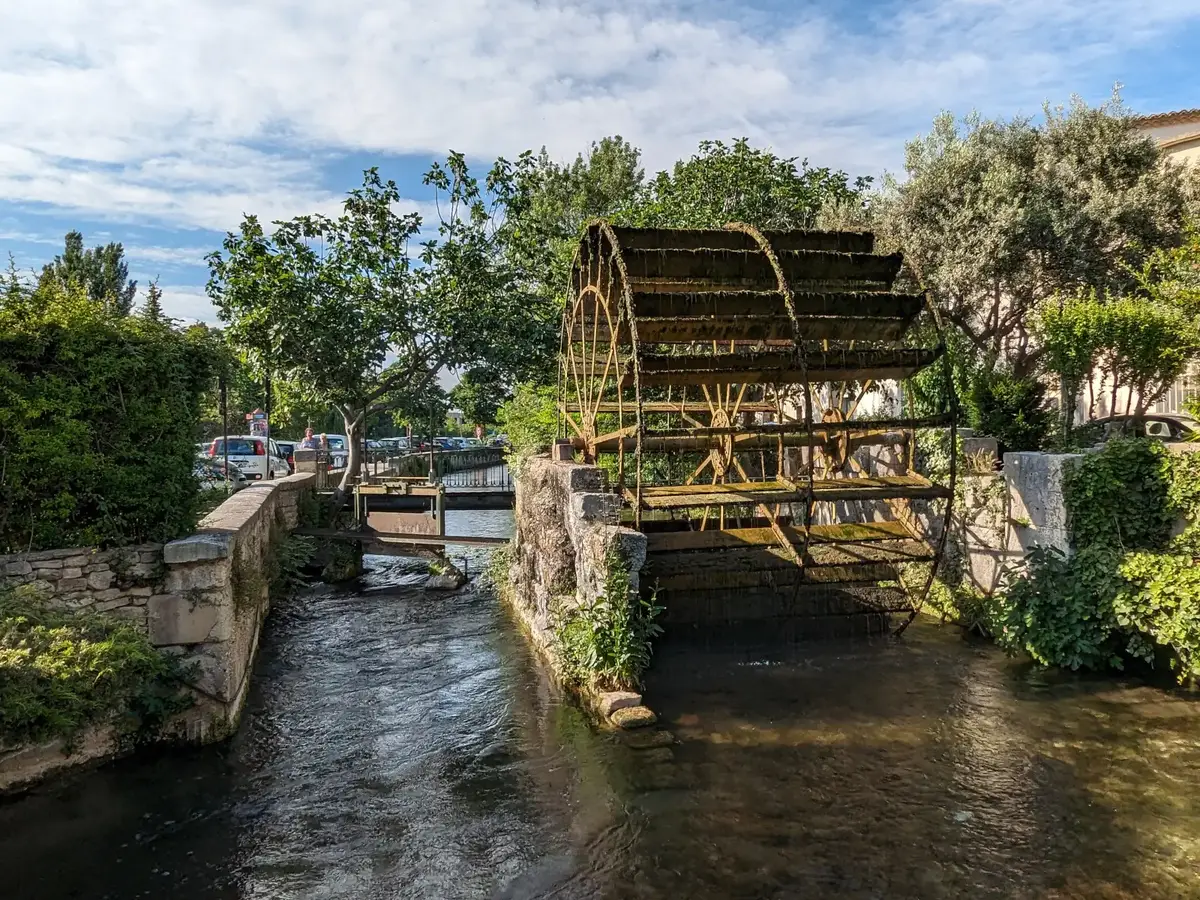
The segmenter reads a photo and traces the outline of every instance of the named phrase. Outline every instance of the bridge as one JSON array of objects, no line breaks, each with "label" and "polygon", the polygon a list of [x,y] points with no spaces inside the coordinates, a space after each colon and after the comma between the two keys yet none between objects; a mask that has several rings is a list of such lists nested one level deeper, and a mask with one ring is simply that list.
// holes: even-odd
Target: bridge
[{"label": "bridge", "polygon": [[[439,555],[446,544],[491,545],[504,543],[506,539],[446,534],[445,519],[446,510],[501,509],[513,507],[515,496],[514,480],[499,448],[474,448],[466,450],[368,457],[358,482],[354,486],[354,527],[350,529],[300,529],[296,532],[324,539],[362,541],[367,552],[383,555]],[[328,468],[315,451],[297,451],[296,464],[318,472],[318,490],[330,490],[343,471]]]}]

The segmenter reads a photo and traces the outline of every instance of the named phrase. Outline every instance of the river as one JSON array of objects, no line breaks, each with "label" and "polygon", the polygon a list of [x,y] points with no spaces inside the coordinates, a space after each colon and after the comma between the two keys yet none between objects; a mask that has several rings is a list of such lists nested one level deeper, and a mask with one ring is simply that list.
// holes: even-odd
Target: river
[{"label": "river", "polygon": [[[509,618],[491,597],[469,590],[450,597],[423,594],[419,566],[374,557],[362,592],[317,589],[274,610],[265,633],[245,719],[226,745],[130,758],[0,803],[0,898],[79,898],[602,898],[1151,898],[1200,897],[1200,703],[1130,680],[1074,676],[1035,669],[932,623],[919,623],[899,642],[812,643],[766,650],[662,646],[646,694],[677,741],[669,747],[645,748],[593,731],[547,681]],[[499,534],[511,526],[510,511],[449,513],[448,531]]]}]

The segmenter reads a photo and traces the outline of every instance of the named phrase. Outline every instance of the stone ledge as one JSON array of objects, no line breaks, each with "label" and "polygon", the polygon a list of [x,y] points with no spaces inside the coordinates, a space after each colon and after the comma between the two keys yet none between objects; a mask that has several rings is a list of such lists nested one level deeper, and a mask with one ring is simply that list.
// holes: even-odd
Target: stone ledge
[{"label": "stone ledge", "polygon": [[168,565],[182,564],[228,558],[230,551],[230,534],[195,534],[169,543],[163,547],[163,562]]}]

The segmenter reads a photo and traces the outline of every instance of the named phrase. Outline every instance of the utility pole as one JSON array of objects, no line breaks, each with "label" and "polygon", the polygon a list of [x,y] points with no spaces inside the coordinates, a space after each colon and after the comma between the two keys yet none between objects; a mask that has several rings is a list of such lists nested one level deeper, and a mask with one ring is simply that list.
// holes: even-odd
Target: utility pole
[{"label": "utility pole", "polygon": [[228,433],[227,383],[225,376],[221,375],[219,381],[221,415],[222,419],[222,443],[224,463],[224,469],[223,473],[226,483],[227,494],[232,493],[232,483],[229,470]]}]

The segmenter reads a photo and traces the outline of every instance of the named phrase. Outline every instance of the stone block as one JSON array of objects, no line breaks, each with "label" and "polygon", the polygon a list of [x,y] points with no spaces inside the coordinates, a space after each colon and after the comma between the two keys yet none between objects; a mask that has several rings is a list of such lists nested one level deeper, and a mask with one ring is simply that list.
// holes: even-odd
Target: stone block
[{"label": "stone block", "polygon": [[94,609],[98,612],[109,612],[129,605],[128,598],[122,597],[96,602]]},{"label": "stone block", "polygon": [[561,469],[564,474],[564,486],[569,493],[586,492],[602,492],[604,483],[604,474],[598,467],[587,465],[561,465]]},{"label": "stone block", "polygon": [[147,586],[137,586],[125,589],[124,593],[131,598],[148,598],[154,594],[154,588]]},{"label": "stone block", "polygon": [[196,534],[166,544],[163,549],[163,561],[168,565],[175,565],[228,558],[230,551],[230,534]]},{"label": "stone block", "polygon": [[606,717],[610,717],[616,710],[642,705],[642,696],[638,693],[626,691],[604,692],[599,697],[597,702],[600,713]]},{"label": "stone block", "polygon": [[588,492],[575,494],[570,497],[571,514],[576,523],[583,524],[598,523],[602,524],[615,525],[619,522],[621,506],[621,499],[614,494]]},{"label": "stone block", "polygon": [[63,560],[64,567],[82,567],[87,566],[91,563],[92,559],[89,555],[75,555],[67,558]]},{"label": "stone block", "polygon": [[36,559],[31,562],[32,567],[37,570],[44,571],[59,570],[63,568],[63,563],[62,559]]},{"label": "stone block", "polygon": [[84,591],[87,590],[88,584],[87,579],[82,576],[77,578],[61,579],[57,583],[55,588],[57,592],[63,593]]},{"label": "stone block", "polygon": [[162,562],[163,554],[161,547],[150,550],[140,550],[138,555],[140,563],[153,565]]},{"label": "stone block", "polygon": [[647,707],[641,705],[617,709],[609,718],[613,724],[623,729],[635,729],[656,724],[658,717]]},{"label": "stone block", "polygon": [[151,597],[145,608],[149,619],[151,641],[157,645],[199,644],[214,639],[222,639],[214,633],[224,630],[218,627],[224,617],[218,604],[203,601],[195,602],[181,595],[171,594]]},{"label": "stone block", "polygon": [[123,590],[117,588],[110,588],[93,592],[93,600],[98,603],[111,601],[124,596]]},{"label": "stone block", "polygon": [[113,583],[115,576],[111,571],[107,570],[92,572],[87,578],[88,588],[99,591],[108,589]]},{"label": "stone block", "polygon": [[25,560],[18,559],[5,564],[5,574],[9,576],[26,576],[32,573],[33,569],[30,563]]},{"label": "stone block", "polygon": [[64,565],[61,571],[60,578],[65,579],[75,579],[82,578],[84,574],[81,567],[68,567]]},{"label": "stone block", "polygon": [[164,582],[168,592],[179,593],[196,590],[208,590],[227,587],[231,580],[231,565],[227,559],[215,562],[200,563],[183,566],[172,566],[168,568]]}]

